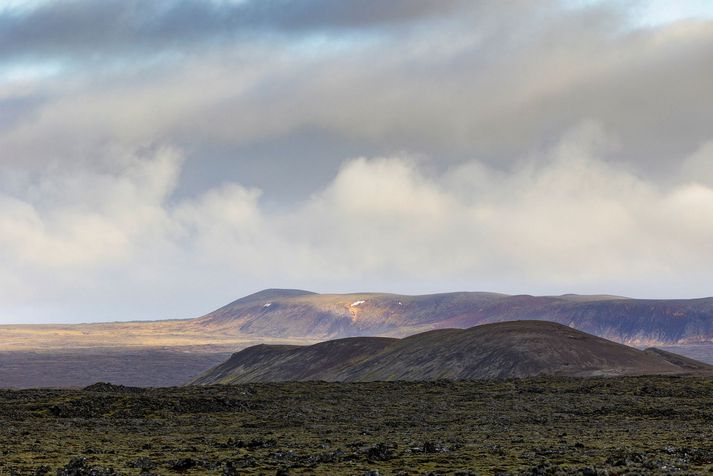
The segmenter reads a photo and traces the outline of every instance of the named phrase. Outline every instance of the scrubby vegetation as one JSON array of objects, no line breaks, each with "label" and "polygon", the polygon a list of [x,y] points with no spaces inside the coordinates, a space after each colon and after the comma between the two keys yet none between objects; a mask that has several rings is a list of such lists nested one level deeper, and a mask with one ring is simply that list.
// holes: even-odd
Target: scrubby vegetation
[{"label": "scrubby vegetation", "polygon": [[713,469],[713,380],[693,377],[634,377],[611,379],[571,379],[553,378],[498,381],[389,383],[293,383],[161,389],[139,389],[100,384],[81,390],[46,390],[0,391],[0,474],[94,475],[137,474],[355,474],[570,474],[701,473]]}]

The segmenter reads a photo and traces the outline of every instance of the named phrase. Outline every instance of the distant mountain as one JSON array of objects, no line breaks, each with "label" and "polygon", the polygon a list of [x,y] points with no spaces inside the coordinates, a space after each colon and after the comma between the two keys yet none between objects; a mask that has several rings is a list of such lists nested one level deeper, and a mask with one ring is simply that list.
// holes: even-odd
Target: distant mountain
[{"label": "distant mountain", "polygon": [[190,383],[197,385],[255,382],[320,380],[331,381],[364,381],[514,378],[544,375],[573,376],[606,376],[701,373],[713,374],[713,367],[667,352],[655,350],[643,351],[578,331],[560,324],[538,321],[516,321],[478,326],[468,329],[448,329],[425,332],[402,339],[363,337],[332,340],[309,346],[282,346],[260,345],[245,349],[235,354],[226,362],[210,370]]},{"label": "distant mountain", "polygon": [[[655,346],[713,364],[713,298],[686,300],[643,300],[604,295],[537,296],[474,292],[462,292],[414,296],[380,293],[321,294],[300,290],[268,289],[242,298],[204,316],[190,319],[81,324],[21,325],[0,325],[0,387],[77,386],[97,381],[146,386],[175,385],[223,360],[225,355],[256,344],[307,345],[326,340],[360,336],[375,336],[400,338],[432,330],[454,328],[464,329],[483,324],[520,320],[553,321],[614,341],[640,347]],[[154,356],[143,361],[145,354]]]},{"label": "distant mountain", "polygon": [[306,291],[273,289],[260,292],[238,300],[203,317],[185,323],[188,328],[202,332],[218,332],[224,335],[258,336],[276,338],[328,339],[355,336],[384,336],[401,337],[428,330],[444,328],[467,328],[480,324],[518,320],[544,320],[561,323],[589,333],[631,345],[644,346],[713,342],[713,298],[686,300],[644,300],[602,295],[587,296],[579,295],[548,296],[510,295],[491,293],[465,292],[412,296],[378,293],[332,294],[317,294]]}]

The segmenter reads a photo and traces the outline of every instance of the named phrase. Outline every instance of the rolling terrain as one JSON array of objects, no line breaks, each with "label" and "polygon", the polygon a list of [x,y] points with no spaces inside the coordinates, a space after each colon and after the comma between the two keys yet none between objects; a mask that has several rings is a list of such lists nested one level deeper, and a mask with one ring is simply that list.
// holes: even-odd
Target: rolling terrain
[{"label": "rolling terrain", "polygon": [[493,293],[463,292],[414,296],[381,293],[319,294],[306,291],[269,289],[244,297],[201,317],[190,319],[63,325],[0,325],[0,351],[95,347],[166,346],[176,347],[202,345],[243,346],[264,341],[301,344],[337,338],[361,336],[403,337],[430,330],[446,328],[467,328],[482,324],[518,320],[542,320],[560,323],[610,340],[635,346],[669,346],[713,343],[713,298],[685,300],[644,300],[602,295],[590,296],[575,295],[549,296],[509,295]]},{"label": "rolling terrain", "polygon": [[243,350],[235,354],[227,361],[190,382],[197,385],[290,381],[413,381],[446,379],[453,380],[520,378],[547,375],[579,377],[643,375],[700,374],[713,375],[713,367],[675,354],[655,349],[643,351],[581,332],[559,324],[540,321],[517,321],[478,326],[468,329],[448,329],[431,331],[400,339],[373,337],[348,338],[328,341],[308,346],[282,346],[258,345]]},{"label": "rolling terrain", "polygon": [[[463,292],[414,296],[380,293],[322,294],[299,290],[269,289],[242,298],[203,316],[191,319],[83,324],[25,325],[0,325],[0,385],[21,387],[85,385],[93,379],[141,386],[180,385],[187,365],[196,374],[209,368],[228,354],[256,344],[308,345],[331,339],[361,336],[376,336],[400,338],[436,329],[467,328],[482,324],[518,320],[541,320],[557,322],[588,333],[637,347],[659,347],[713,364],[713,298],[686,300],[643,300],[604,295],[518,296],[493,293]],[[146,372],[142,377],[128,378],[141,352],[151,352],[160,363],[161,372]],[[125,369],[117,358],[120,353],[127,356]],[[63,382],[56,375],[75,375]],[[192,356],[199,365],[186,364]],[[173,351],[177,359],[166,358]],[[17,364],[24,359],[25,366]]]},{"label": "rolling terrain", "polygon": [[560,323],[614,341],[636,346],[713,343],[713,298],[685,300],[643,300],[601,295],[589,296],[576,295],[548,296],[510,295],[491,293],[465,292],[412,296],[379,293],[321,294],[296,290],[266,290],[238,300],[200,318],[184,322],[186,327],[195,331],[218,331],[224,335],[248,335],[265,337],[327,339],[371,335],[402,337],[429,330],[443,328],[467,328],[486,323],[520,320],[543,320]]}]

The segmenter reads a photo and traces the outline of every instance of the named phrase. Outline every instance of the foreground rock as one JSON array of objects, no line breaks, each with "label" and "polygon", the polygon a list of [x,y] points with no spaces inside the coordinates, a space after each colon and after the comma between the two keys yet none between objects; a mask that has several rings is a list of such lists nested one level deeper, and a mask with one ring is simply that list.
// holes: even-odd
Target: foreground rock
[{"label": "foreground rock", "polygon": [[713,380],[707,377],[639,377],[574,379],[553,377],[509,380],[345,383],[303,382],[131,390],[104,385],[82,390],[44,390],[0,391],[0,474],[61,476],[160,475],[351,475],[519,475],[710,474],[713,464]]}]

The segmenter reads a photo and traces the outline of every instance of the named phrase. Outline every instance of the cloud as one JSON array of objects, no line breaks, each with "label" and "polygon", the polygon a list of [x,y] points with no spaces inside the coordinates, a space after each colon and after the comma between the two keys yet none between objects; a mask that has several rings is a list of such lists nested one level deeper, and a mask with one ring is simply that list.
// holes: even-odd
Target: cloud
[{"label": "cloud", "polygon": [[336,2],[325,0],[305,0],[297,2],[285,0],[250,0],[237,2],[212,0],[163,0],[152,2],[144,2],[137,0],[62,0],[53,2],[46,2],[23,8],[0,10],[0,59],[4,61],[20,58],[36,58],[57,57],[70,59],[95,60],[114,55],[138,54],[150,56],[163,53],[194,49],[198,46],[215,43],[241,41],[256,36],[277,34],[291,36],[299,34],[359,31],[411,23],[444,16],[458,7],[464,7],[469,3],[462,0],[394,0],[387,2],[372,0],[357,2]]},{"label": "cloud", "polygon": [[180,155],[169,149],[157,150],[148,161],[132,155],[112,157],[117,170],[104,172],[81,170],[72,170],[44,175],[20,197],[0,195],[0,242],[4,261],[21,263],[29,267],[42,270],[69,269],[77,271],[100,268],[105,264],[120,261],[132,252],[131,246],[136,236],[152,235],[151,230],[161,226],[165,213],[162,206],[167,196],[175,187],[180,164]]},{"label": "cloud", "polygon": [[604,292],[655,297],[702,295],[710,279],[711,208],[713,96],[709,95],[713,22],[691,19],[642,29],[632,25],[631,12],[612,1],[568,9],[555,1],[474,2],[396,1],[357,10],[355,2],[212,1],[104,2],[76,0],[38,3],[0,11],[0,63],[27,74],[0,76],[0,320],[93,320],[192,316],[261,287],[288,286],[326,291],[369,289],[416,292],[462,289],[514,292]]},{"label": "cloud", "polygon": [[477,161],[462,162],[434,175],[429,169],[429,159],[406,156],[352,159],[346,162],[326,187],[286,210],[271,209],[262,202],[259,190],[228,182],[197,196],[179,200],[171,199],[183,161],[179,152],[164,147],[116,157],[113,162],[124,165],[109,173],[49,175],[25,198],[3,196],[0,200],[1,281],[9,286],[2,297],[4,321],[18,320],[13,311],[32,305],[34,310],[50,308],[56,299],[66,306],[60,314],[30,315],[34,319],[65,319],[69,308],[74,319],[128,317],[122,303],[128,299],[147,305],[130,318],[187,317],[254,289],[272,284],[304,287],[325,291],[365,289],[410,292],[453,289],[508,289],[534,292],[613,291],[645,296],[705,294],[711,278],[713,226],[699,218],[713,212],[713,186],[681,180],[665,188],[599,156],[611,142],[598,124],[585,122],[536,159],[524,158],[504,172]]},{"label": "cloud", "polygon": [[689,157],[682,162],[680,179],[689,181],[695,183],[700,183],[709,186],[713,186],[713,140],[703,144]]},{"label": "cloud", "polygon": [[[590,118],[615,131],[620,147],[607,157],[630,164],[644,173],[665,177],[677,171],[679,157],[688,156],[711,137],[708,125],[713,104],[706,79],[713,74],[707,56],[713,45],[713,22],[683,22],[647,30],[626,30],[625,15],[612,7],[581,10],[559,10],[550,2],[507,2],[507,6],[485,3],[459,8],[460,18],[451,12],[448,23],[431,29],[403,31],[373,41],[353,42],[347,49],[303,51],[252,42],[197,48],[202,53],[179,61],[99,73],[85,71],[35,82],[17,92],[0,93],[8,105],[24,100],[32,114],[7,113],[0,139],[7,163],[21,157],[22,167],[56,161],[90,160],[96,149],[114,141],[129,147],[155,142],[172,144],[185,150],[190,167],[199,162],[203,168],[262,189],[271,197],[291,188],[289,184],[272,185],[270,171],[288,166],[311,176],[317,168],[330,171],[321,175],[320,186],[345,158],[356,155],[389,155],[402,151],[433,156],[447,164],[476,157],[493,165],[506,165],[533,150],[547,146],[568,127]],[[319,156],[323,144],[346,151],[343,155]],[[205,8],[245,8],[243,3]]]}]

